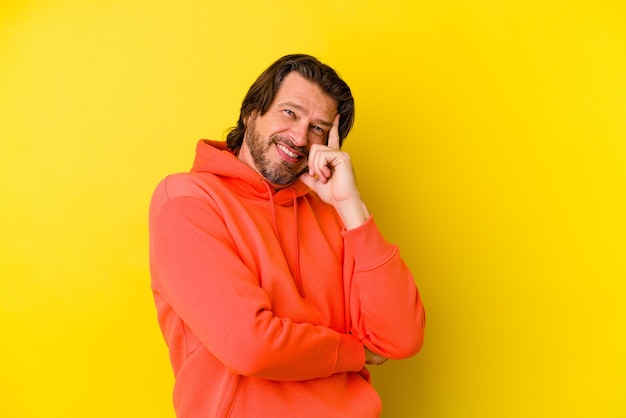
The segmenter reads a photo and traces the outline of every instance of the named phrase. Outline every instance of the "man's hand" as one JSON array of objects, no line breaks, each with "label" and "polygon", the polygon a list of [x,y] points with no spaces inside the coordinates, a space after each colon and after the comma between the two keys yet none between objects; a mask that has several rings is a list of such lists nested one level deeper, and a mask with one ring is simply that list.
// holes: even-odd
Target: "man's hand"
[{"label": "man's hand", "polygon": [[364,203],[361,199],[349,155],[340,150],[338,128],[340,115],[337,113],[329,134],[328,145],[315,144],[311,148],[308,159],[309,172],[300,176],[300,180],[316,192],[323,201],[335,207],[343,222],[346,229],[353,229],[364,223],[369,217],[369,213]]},{"label": "man's hand", "polygon": [[388,359],[380,355],[374,353],[365,347],[364,347],[366,359],[366,364],[379,365],[380,365],[387,361]]}]

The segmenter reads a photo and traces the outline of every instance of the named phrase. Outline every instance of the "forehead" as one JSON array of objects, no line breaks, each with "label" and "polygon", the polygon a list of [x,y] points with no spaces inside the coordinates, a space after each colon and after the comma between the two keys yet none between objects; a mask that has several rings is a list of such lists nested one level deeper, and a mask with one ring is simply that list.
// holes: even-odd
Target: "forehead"
[{"label": "forehead", "polygon": [[318,116],[332,119],[337,111],[337,103],[332,97],[325,93],[319,85],[309,81],[294,70],[285,76],[274,99],[274,105],[278,105],[288,103],[296,104],[309,113],[314,113]]}]

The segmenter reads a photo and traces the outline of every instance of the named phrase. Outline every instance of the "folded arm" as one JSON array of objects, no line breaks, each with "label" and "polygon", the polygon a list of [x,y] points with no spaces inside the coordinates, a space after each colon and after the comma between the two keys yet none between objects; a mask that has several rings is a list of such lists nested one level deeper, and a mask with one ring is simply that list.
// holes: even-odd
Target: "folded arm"
[{"label": "folded arm", "polygon": [[[327,327],[304,323],[295,323],[288,319],[274,316],[269,297],[259,285],[258,280],[242,262],[218,210],[209,202],[194,197],[179,197],[169,200],[151,213],[151,264],[153,279],[153,291],[171,307],[170,315],[176,315],[215,357],[234,373],[243,375],[276,380],[302,380],[323,377],[339,372],[360,370],[365,362],[363,344],[353,335],[340,333]],[[172,322],[162,318],[162,327]],[[170,330],[163,329],[166,338]]]}]

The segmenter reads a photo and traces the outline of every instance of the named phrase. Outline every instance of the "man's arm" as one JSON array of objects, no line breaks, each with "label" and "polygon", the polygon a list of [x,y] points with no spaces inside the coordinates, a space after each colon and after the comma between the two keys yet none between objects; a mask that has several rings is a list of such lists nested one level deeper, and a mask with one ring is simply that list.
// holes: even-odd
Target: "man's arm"
[{"label": "man's arm", "polygon": [[[304,323],[296,323],[273,314],[269,297],[259,285],[257,277],[243,264],[218,210],[210,201],[193,197],[157,198],[151,210],[151,264],[154,291],[171,307],[171,311],[185,323],[206,348],[234,373],[243,375],[275,380],[302,380],[329,376],[334,373],[360,370],[366,361],[362,343],[353,335],[339,333],[327,327]],[[163,329],[167,339],[169,330]],[[156,193],[166,194],[159,188]]]},{"label": "man's arm", "polygon": [[376,227],[365,204],[361,199],[349,155],[340,150],[338,129],[339,115],[336,116],[329,134],[328,145],[313,145],[309,155],[309,171],[299,178],[314,190],[323,201],[334,207],[345,226],[344,239],[346,246],[346,264],[344,268],[344,282],[349,299],[350,313],[354,332],[368,349],[385,357],[396,358],[408,357],[419,351],[423,342],[425,315],[421,299],[409,270],[401,258],[397,247],[386,242]]}]

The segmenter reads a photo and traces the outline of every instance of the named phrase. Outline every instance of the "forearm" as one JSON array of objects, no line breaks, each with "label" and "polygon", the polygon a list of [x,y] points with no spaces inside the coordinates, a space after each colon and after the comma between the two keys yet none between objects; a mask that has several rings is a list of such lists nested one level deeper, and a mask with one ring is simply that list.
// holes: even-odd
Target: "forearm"
[{"label": "forearm", "polygon": [[200,309],[189,295],[181,296],[181,289],[166,289],[167,285],[156,283],[156,296],[168,307],[160,309],[161,326],[170,346],[179,344],[183,335],[186,342],[196,340],[235,374],[274,380],[303,380],[326,377],[338,372],[359,370],[365,364],[363,345],[356,336],[339,333],[327,327],[305,323],[296,323],[286,318],[280,318],[267,309],[261,309],[255,314],[255,310],[266,304],[257,298],[241,301],[237,307],[221,303],[229,293],[219,291],[212,295],[197,294],[204,299]]},{"label": "forearm", "polygon": [[327,377],[335,373],[360,370],[366,361],[362,343],[353,335],[338,333],[324,326],[302,323],[294,323],[284,318],[279,318],[267,311],[267,319],[261,319],[251,326],[242,325],[242,330],[235,335],[230,334],[221,341],[210,341],[213,351],[223,364],[236,374],[265,379],[293,381]]}]

